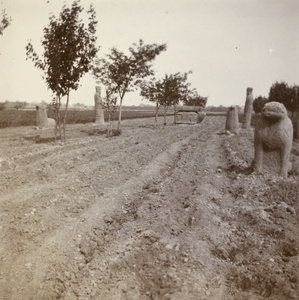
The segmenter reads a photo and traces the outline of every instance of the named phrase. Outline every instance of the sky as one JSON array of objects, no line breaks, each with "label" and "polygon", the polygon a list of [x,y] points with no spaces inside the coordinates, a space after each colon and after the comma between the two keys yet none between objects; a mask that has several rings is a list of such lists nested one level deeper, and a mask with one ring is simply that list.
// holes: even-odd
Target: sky
[{"label": "sky", "polygon": [[[80,4],[87,10],[92,3],[95,8],[98,22],[97,28],[98,44],[101,48],[98,54],[100,58],[108,54],[113,46],[126,53],[129,47],[141,39],[147,44],[167,44],[167,49],[154,60],[153,67],[157,79],[175,73],[193,71],[188,77],[191,87],[196,89],[199,95],[209,98],[207,105],[219,106],[244,105],[247,87],[253,87],[253,97],[268,96],[271,85],[276,82],[284,81],[291,85],[299,83],[299,0],[81,0]],[[73,1],[49,0],[0,0],[0,10],[5,10],[12,20],[11,25],[7,27],[0,38],[0,101],[50,102],[53,96],[42,77],[42,71],[35,67],[32,61],[26,59],[25,47],[30,39],[38,55],[42,56],[41,40],[43,36],[43,28],[48,26],[51,13],[58,17],[64,3],[70,7]],[[70,104],[82,103],[93,106],[96,82],[91,74],[87,74],[81,79],[79,89],[70,93]],[[132,105],[149,104],[147,100],[142,99],[139,92],[125,94],[123,105]]]}]

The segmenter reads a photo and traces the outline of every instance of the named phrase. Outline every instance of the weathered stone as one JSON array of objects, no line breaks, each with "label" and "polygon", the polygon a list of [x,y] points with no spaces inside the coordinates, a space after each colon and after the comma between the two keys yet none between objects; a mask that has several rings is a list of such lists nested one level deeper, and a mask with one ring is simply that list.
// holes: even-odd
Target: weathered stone
[{"label": "weathered stone", "polygon": [[231,106],[228,112],[227,111],[227,116],[225,130],[231,132],[229,133],[238,134],[239,132],[239,123],[238,110],[236,106]]},{"label": "weathered stone", "polygon": [[174,123],[177,124],[197,124],[202,122],[206,115],[205,112],[201,112],[200,109],[202,109],[198,106],[182,106],[184,107],[180,107],[178,111],[175,112],[175,118]]},{"label": "weathered stone", "polygon": [[101,92],[101,88],[100,86],[96,86],[96,92],[94,96],[95,106],[95,123],[98,124],[104,124],[104,114],[102,104]]},{"label": "weathered stone", "polygon": [[253,108],[253,101],[252,88],[248,87],[247,89],[247,93],[245,105],[243,118],[242,127],[242,128],[246,129],[250,129],[251,120]]},{"label": "weathered stone", "polygon": [[[289,161],[293,137],[293,125],[287,114],[286,109],[283,104],[276,102],[268,102],[262,110],[260,118],[257,123],[255,130],[254,141],[255,150],[254,159],[254,171],[260,173],[262,168],[263,156],[269,151],[276,151],[279,153],[280,163],[280,175],[286,177],[291,165]],[[271,160],[271,164],[275,164],[276,161]]]},{"label": "weathered stone", "polygon": [[204,112],[198,112],[197,118],[197,122],[198,124],[202,122],[204,119],[206,115],[206,113]]},{"label": "weathered stone", "polygon": [[41,129],[44,128],[54,128],[55,124],[56,124],[55,120],[47,117],[47,111],[45,107],[41,106],[36,106],[36,126]]}]

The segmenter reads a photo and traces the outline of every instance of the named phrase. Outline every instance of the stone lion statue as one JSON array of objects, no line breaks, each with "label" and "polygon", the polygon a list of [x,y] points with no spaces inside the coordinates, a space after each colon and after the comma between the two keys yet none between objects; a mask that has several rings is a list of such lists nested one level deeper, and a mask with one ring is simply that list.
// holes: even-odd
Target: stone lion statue
[{"label": "stone lion statue", "polygon": [[41,106],[36,106],[36,122],[37,128],[43,129],[44,128],[54,128],[56,124],[56,122],[54,119],[50,118],[47,117],[47,111],[45,107]]},{"label": "stone lion statue", "polygon": [[264,107],[261,113],[261,117],[256,125],[254,137],[254,143],[255,151],[253,165],[255,172],[260,173],[262,169],[263,157],[265,151],[278,151],[280,159],[280,176],[286,177],[291,165],[289,161],[293,137],[293,128],[292,123],[287,114],[287,110],[283,104],[276,102],[269,102]]}]

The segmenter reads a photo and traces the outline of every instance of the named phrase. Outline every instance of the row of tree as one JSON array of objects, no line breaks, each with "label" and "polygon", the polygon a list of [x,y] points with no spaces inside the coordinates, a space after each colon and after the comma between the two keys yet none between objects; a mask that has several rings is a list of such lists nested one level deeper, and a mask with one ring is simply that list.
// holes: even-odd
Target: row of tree
[{"label": "row of tree", "polygon": [[159,54],[166,50],[166,44],[155,44],[145,45],[141,39],[138,44],[134,44],[129,49],[129,56],[114,47],[105,58],[100,59],[96,56],[101,47],[97,47],[96,27],[97,23],[95,10],[92,4],[87,12],[89,20],[87,26],[79,17],[83,9],[79,4],[80,0],[75,0],[70,8],[64,5],[58,17],[51,15],[49,24],[43,29],[44,35],[41,41],[44,51],[40,57],[35,51],[31,42],[27,43],[26,50],[27,59],[33,60],[35,66],[43,71],[43,76],[48,87],[55,94],[51,105],[55,108],[57,119],[60,115],[59,111],[62,97],[67,97],[64,117],[62,122],[64,135],[63,139],[65,140],[65,122],[70,93],[71,90],[77,90],[81,77],[90,70],[98,83],[104,85],[106,92],[103,103],[105,109],[113,111],[119,98],[119,118],[116,130],[120,130],[122,105],[124,97],[127,93],[140,88],[142,97],[156,104],[157,110],[162,106],[167,107],[178,104],[181,100],[187,105],[196,105],[205,106],[207,99],[198,95],[196,91],[190,89],[187,80],[188,73],[179,73],[167,75],[163,79],[157,80],[153,77],[146,82],[145,77],[154,76],[152,63]]},{"label": "row of tree", "polygon": [[253,106],[254,111],[257,113],[261,112],[265,104],[269,102],[274,101],[282,103],[286,108],[288,110],[293,114],[294,112],[299,111],[299,86],[297,85],[289,85],[285,82],[284,81],[280,82],[275,82],[270,88],[268,99],[267,97],[258,96],[258,97],[254,99]]}]

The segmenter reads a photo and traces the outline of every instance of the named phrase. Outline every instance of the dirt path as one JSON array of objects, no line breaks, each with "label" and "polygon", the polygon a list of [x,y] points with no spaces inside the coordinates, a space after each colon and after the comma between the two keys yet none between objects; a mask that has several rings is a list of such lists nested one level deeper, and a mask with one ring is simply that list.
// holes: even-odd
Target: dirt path
[{"label": "dirt path", "polygon": [[68,134],[69,142],[63,146],[49,143],[50,132],[39,133],[29,128],[6,129],[1,132],[1,187],[0,236],[2,242],[0,248],[0,299],[197,299],[296,299],[298,291],[298,209],[296,177],[291,177],[287,180],[268,176],[249,174],[250,152],[240,150],[252,147],[252,140],[245,134],[238,137],[229,137],[221,134],[225,121],[224,117],[209,117],[197,126],[170,126],[154,128],[147,123],[153,120],[137,120],[124,122],[123,136],[106,139],[99,128],[90,124],[70,126]]}]

